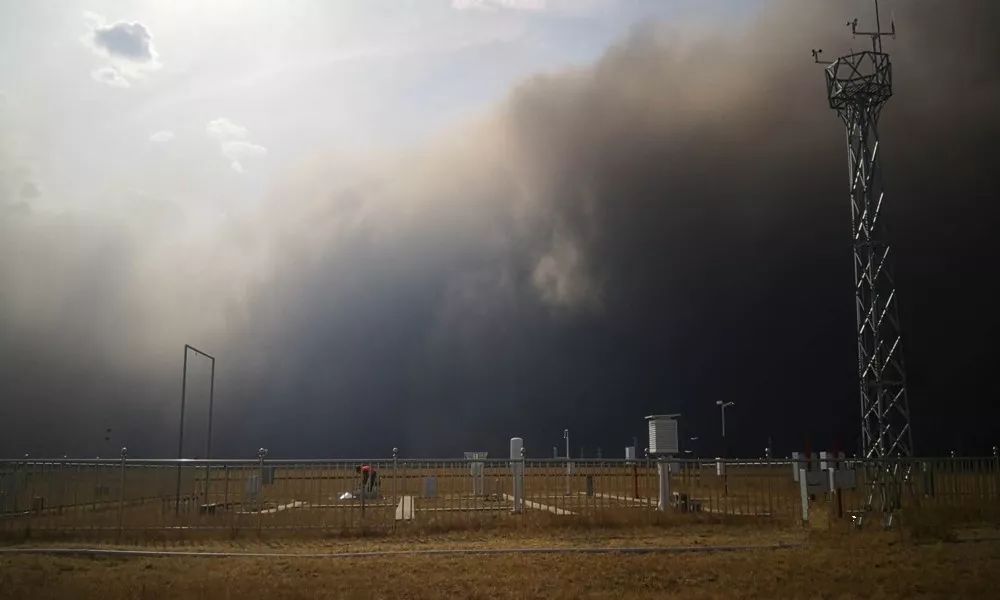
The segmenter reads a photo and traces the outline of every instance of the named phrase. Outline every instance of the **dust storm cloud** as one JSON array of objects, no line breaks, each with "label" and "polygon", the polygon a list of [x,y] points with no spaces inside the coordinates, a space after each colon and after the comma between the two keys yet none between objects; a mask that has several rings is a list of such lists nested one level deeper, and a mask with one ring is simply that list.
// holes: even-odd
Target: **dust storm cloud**
[{"label": "dust storm cloud", "polygon": [[[417,146],[379,154],[316,156],[274,181],[264,204],[203,228],[164,197],[114,191],[117,210],[104,213],[44,212],[19,192],[34,183],[5,163],[0,201],[0,418],[8,427],[0,448],[5,455],[103,452],[106,426],[142,456],[170,454],[176,430],[181,346],[191,343],[218,355],[216,454],[249,455],[262,444],[281,456],[386,454],[395,445],[411,456],[502,449],[510,434],[524,434],[531,454],[545,455],[567,425],[590,454],[600,445],[608,456],[641,432],[641,417],[652,412],[682,412],[688,432],[709,441],[717,435],[715,399],[734,399],[741,414],[732,434],[740,454],[759,454],[770,436],[782,454],[806,443],[854,448],[857,414],[846,171],[841,126],[825,104],[821,68],[809,59],[814,46],[831,58],[853,43],[841,24],[857,9],[824,3],[773,2],[748,24],[641,23],[593,64],[521,81],[494,109]],[[977,444],[960,419],[938,418],[937,408],[945,396],[959,411],[976,410],[994,385],[986,373],[987,341],[998,329],[980,266],[996,261],[997,137],[1000,76],[994,64],[1000,12],[991,2],[925,2],[894,5],[899,39],[887,43],[895,62],[896,92],[883,117],[884,165],[911,380],[911,400],[918,451],[932,452],[957,442]],[[204,368],[192,374],[194,415],[204,399]]]}]

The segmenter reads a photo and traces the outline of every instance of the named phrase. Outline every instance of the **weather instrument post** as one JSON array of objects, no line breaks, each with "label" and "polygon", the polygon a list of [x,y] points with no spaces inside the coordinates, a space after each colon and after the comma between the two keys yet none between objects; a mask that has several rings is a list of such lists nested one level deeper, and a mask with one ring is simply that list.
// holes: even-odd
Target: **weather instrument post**
[{"label": "weather instrument post", "polygon": [[898,301],[891,268],[892,252],[885,231],[883,215],[885,193],[880,162],[879,118],[884,105],[892,95],[892,69],[889,55],[883,51],[882,37],[896,35],[893,19],[887,32],[882,30],[878,2],[874,0],[874,31],[858,30],[858,19],[848,22],[852,35],[871,37],[871,49],[843,55],[828,64],[820,59],[821,50],[812,50],[814,61],[825,65],[825,77],[829,106],[836,111],[846,128],[849,175],[849,200],[851,208],[859,388],[861,408],[861,433],[863,458],[871,461],[870,484],[863,511],[880,510],[885,526],[891,526],[893,512],[900,506],[900,488],[910,469],[897,459],[913,457],[913,445],[898,313]]},{"label": "weather instrument post", "polygon": [[[670,470],[669,459],[679,453],[678,421],[679,414],[658,414],[645,416],[648,423],[649,445],[647,452],[647,460],[651,455],[656,461],[658,477],[658,495],[657,510],[664,511],[668,508],[670,501]],[[633,494],[638,498],[638,489]]]},{"label": "weather instrument post", "polygon": [[510,458],[512,486],[512,513],[519,514],[523,512],[524,504],[524,458],[523,439],[519,437],[510,438]]}]

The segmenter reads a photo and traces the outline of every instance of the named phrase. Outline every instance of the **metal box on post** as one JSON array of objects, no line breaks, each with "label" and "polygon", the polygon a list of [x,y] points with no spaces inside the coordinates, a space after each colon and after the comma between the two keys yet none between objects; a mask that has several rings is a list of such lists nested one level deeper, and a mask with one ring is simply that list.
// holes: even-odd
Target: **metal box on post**
[{"label": "metal box on post", "polygon": [[472,494],[475,496],[485,496],[485,460],[488,456],[488,452],[464,452],[465,458],[469,460],[470,474],[472,481]]},{"label": "metal box on post", "polygon": [[651,415],[644,417],[648,421],[649,441],[649,456],[677,455],[679,450],[678,423],[676,419],[680,414],[664,414],[660,415]]}]

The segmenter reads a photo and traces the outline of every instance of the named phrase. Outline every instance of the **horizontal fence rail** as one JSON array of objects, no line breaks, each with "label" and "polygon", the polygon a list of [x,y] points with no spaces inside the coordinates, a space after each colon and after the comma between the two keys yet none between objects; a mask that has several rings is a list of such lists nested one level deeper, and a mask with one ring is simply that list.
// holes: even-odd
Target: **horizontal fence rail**
[{"label": "horizontal fence rail", "polygon": [[0,532],[20,533],[33,531],[114,533],[141,531],[178,532],[198,531],[230,533],[294,530],[332,532],[405,528],[537,524],[576,520],[591,523],[654,523],[666,513],[703,515],[707,517],[761,519],[796,524],[805,518],[802,499],[830,501],[841,515],[864,510],[873,491],[898,497],[900,508],[946,506],[965,507],[996,506],[1000,496],[1000,463],[995,457],[907,459],[889,463],[851,460],[751,460],[491,459],[221,460],[121,459],[36,459],[0,460]]}]

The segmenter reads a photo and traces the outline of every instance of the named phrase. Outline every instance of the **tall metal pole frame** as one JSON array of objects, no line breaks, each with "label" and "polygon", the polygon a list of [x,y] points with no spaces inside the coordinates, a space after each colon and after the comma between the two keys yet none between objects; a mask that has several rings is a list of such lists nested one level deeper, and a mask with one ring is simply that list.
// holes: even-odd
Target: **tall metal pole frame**
[{"label": "tall metal pole frame", "polygon": [[[184,344],[184,351],[182,373],[182,384],[180,414],[178,448],[178,461],[183,459],[184,418],[186,399],[186,378],[188,351],[192,351],[211,360],[211,371],[208,427],[206,447],[206,459],[210,458],[212,426],[212,415],[214,404],[214,387],[215,357],[204,352],[188,344]],[[176,478],[175,503],[175,516],[179,515],[179,506],[182,470],[180,462],[178,462]],[[206,469],[206,495],[208,482],[207,467]]]},{"label": "tall metal pole frame", "polygon": [[870,36],[871,50],[849,53],[827,64],[818,58],[822,50],[813,50],[814,61],[824,65],[829,104],[843,121],[846,130],[854,264],[862,454],[869,464],[869,485],[864,511],[880,510],[885,526],[891,526],[893,513],[900,506],[902,485],[909,477],[910,466],[906,460],[914,455],[898,313],[898,301],[891,269],[891,247],[887,240],[882,214],[885,196],[880,161],[878,123],[881,111],[892,94],[892,75],[889,55],[882,50],[882,35],[895,36],[894,21],[889,31],[882,31],[878,3],[874,0],[875,31],[859,31],[857,18],[848,23],[854,36]]}]

